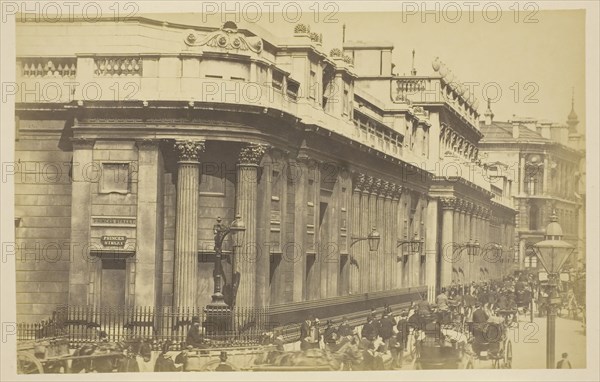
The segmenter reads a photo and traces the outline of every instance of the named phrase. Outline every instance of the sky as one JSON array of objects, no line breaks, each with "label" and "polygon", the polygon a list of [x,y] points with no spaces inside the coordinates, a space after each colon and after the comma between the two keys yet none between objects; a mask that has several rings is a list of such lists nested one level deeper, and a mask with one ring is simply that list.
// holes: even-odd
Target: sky
[{"label": "sky", "polygon": [[346,24],[345,41],[388,41],[394,44],[393,61],[396,65],[395,72],[399,74],[410,74],[413,48],[415,51],[415,65],[418,75],[434,74],[431,63],[437,56],[451,69],[460,82],[475,82],[475,96],[479,99],[479,113],[483,114],[486,107],[485,99],[491,98],[495,120],[507,121],[515,116],[564,123],[571,109],[571,98],[574,93],[575,110],[579,117],[581,129],[585,124],[585,10],[548,10],[522,9],[518,12],[504,11],[499,15],[491,8],[485,17],[482,8],[470,12],[465,7],[457,14],[451,7],[437,15],[407,11],[403,12],[334,12],[335,8],[323,9],[318,13],[304,10],[299,21],[283,17],[281,12],[273,12],[273,21],[265,14],[256,22],[251,13],[244,13],[242,8],[241,16],[219,14],[207,16],[196,14],[164,14],[147,16],[190,25],[219,24],[223,17],[230,19],[237,17],[241,24],[252,30],[253,23],[277,36],[292,36],[295,23],[303,23],[311,26],[311,31],[323,34],[323,46],[326,52],[342,45],[342,25]]}]

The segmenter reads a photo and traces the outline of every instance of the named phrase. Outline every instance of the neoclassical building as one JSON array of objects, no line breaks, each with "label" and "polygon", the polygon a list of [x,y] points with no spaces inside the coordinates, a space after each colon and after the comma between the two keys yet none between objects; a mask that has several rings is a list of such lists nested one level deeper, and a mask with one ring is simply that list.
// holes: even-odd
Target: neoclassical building
[{"label": "neoclassical building", "polygon": [[[502,277],[512,270],[516,210],[510,197],[513,178],[500,173],[490,179],[481,160],[480,146],[483,135],[476,100],[451,78],[445,65],[436,58],[430,76],[398,76],[392,72],[392,43],[347,42],[327,54],[322,47],[322,36],[299,24],[285,36],[259,35],[230,21],[219,27],[181,25],[144,18],[136,19],[17,24],[17,71],[15,207],[17,291],[17,312],[19,321],[36,321],[48,317],[58,305],[149,306],[200,307],[210,303],[214,285],[214,226],[219,216],[228,225],[239,213],[246,227],[243,245],[233,248],[230,235],[223,244],[224,288],[235,271],[240,274],[236,306],[266,306],[299,322],[310,311],[324,318],[351,312],[366,312],[372,307],[407,303],[418,293],[431,299],[440,287]],[[375,229],[380,235],[379,247],[372,251],[365,239]]]},{"label": "neoclassical building", "polygon": [[516,117],[506,122],[493,120],[494,115],[489,104],[481,124],[481,130],[484,136],[479,145],[485,156],[491,174],[503,174],[512,178],[515,182],[510,192],[518,212],[516,225],[514,263],[515,270],[528,270],[537,271],[543,269],[534,252],[533,245],[544,239],[545,227],[550,221],[550,217],[555,211],[564,234],[564,239],[575,247],[574,253],[570,258],[565,269],[582,267],[585,263],[585,144],[584,126],[580,126],[573,99],[572,107],[565,124]]}]

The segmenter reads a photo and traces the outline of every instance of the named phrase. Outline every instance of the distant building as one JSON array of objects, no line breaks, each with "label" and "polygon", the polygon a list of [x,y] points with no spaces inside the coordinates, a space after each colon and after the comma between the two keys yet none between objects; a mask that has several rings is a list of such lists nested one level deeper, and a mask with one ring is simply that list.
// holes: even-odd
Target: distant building
[{"label": "distant building", "polygon": [[[245,244],[233,251],[231,240],[224,241],[224,282],[230,283],[233,270],[240,272],[237,306],[268,306],[299,321],[310,311],[322,319],[343,312],[367,312],[371,307],[407,303],[411,292],[420,291],[432,298],[439,287],[501,277],[510,271],[516,211],[509,196],[512,179],[498,174],[499,181],[489,182],[479,154],[482,136],[475,99],[453,84],[446,67],[436,59],[432,76],[399,76],[391,74],[391,43],[347,43],[327,54],[322,47],[322,36],[299,24],[288,37],[254,33],[229,21],[220,27],[180,25],[142,18],[124,20],[19,23],[17,27],[17,125],[15,195],[17,254],[17,313],[19,322],[46,319],[58,305],[149,306],[203,307],[211,301],[215,252],[213,227],[218,216],[227,224],[239,213],[246,225]],[[374,227],[381,235],[379,249],[371,252],[365,240]]]},{"label": "distant building", "polygon": [[515,269],[524,270],[543,270],[533,250],[533,244],[544,239],[545,226],[549,223],[551,214],[555,211],[564,234],[564,239],[574,245],[576,249],[567,266],[575,269],[585,263],[585,136],[579,132],[584,130],[579,121],[572,101],[572,108],[565,125],[531,119],[514,117],[508,122],[495,121],[489,103],[480,126],[484,137],[480,143],[480,148],[486,157],[485,161],[490,173],[507,174],[515,179],[510,194],[519,212],[516,227],[514,261]]}]

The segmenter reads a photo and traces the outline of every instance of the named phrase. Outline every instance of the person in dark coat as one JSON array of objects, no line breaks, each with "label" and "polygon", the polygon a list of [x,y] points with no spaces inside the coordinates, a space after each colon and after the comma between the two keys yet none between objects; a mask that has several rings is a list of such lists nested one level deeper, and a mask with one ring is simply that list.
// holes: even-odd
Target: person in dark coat
[{"label": "person in dark coat", "polygon": [[400,341],[402,352],[407,349],[407,345],[409,333],[409,329],[408,312],[402,310],[396,327],[398,331],[398,338],[402,341]]},{"label": "person in dark coat", "polygon": [[324,341],[326,343],[334,342],[336,341],[332,338],[335,336],[333,336],[335,333],[337,338],[337,329],[333,324],[332,320],[327,320],[323,335]]},{"label": "person in dark coat", "polygon": [[337,330],[338,335],[341,337],[351,336],[353,334],[353,330],[351,326],[350,327],[348,319],[345,315],[342,319],[342,323],[339,326]]},{"label": "person in dark coat", "polygon": [[376,325],[374,322],[373,318],[369,316],[367,319],[367,323],[364,324],[361,333],[361,337],[366,339],[370,341],[372,341],[376,339],[378,335],[378,330]]},{"label": "person in dark coat", "polygon": [[177,367],[174,361],[171,356],[167,354],[169,350],[171,343],[169,340],[163,346],[160,353],[157,358],[155,363],[154,370],[156,372],[170,372],[181,371],[182,367]]},{"label": "person in dark coat", "polygon": [[556,369],[570,369],[573,367],[568,359],[568,354],[566,353],[562,353],[562,359],[557,362]]},{"label": "person in dark coat", "polygon": [[218,366],[215,369],[215,371],[234,371],[233,367],[228,364],[227,361],[227,352],[223,351],[221,351],[219,358],[220,358],[220,362]]},{"label": "person in dark coat", "polygon": [[195,348],[206,348],[206,347],[203,335],[201,331],[200,325],[200,321],[198,316],[192,317],[192,322],[188,330],[186,338],[186,344]]},{"label": "person in dark coat", "polygon": [[390,338],[394,335],[394,321],[390,317],[388,313],[385,313],[379,322],[378,334],[388,347]]}]

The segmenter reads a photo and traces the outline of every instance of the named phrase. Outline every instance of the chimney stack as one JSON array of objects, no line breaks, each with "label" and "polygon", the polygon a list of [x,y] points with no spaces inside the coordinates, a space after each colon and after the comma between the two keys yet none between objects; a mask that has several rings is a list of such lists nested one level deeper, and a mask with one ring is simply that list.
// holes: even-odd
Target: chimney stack
[{"label": "chimney stack", "polygon": [[487,109],[485,113],[484,112],[484,117],[485,125],[489,126],[490,125],[492,124],[494,115],[491,109],[491,102],[489,97],[487,100]]},{"label": "chimney stack", "polygon": [[517,139],[519,138],[520,130],[519,132],[520,126],[520,122],[517,120],[513,120],[512,123],[512,129],[513,127],[512,133],[513,139]]}]

